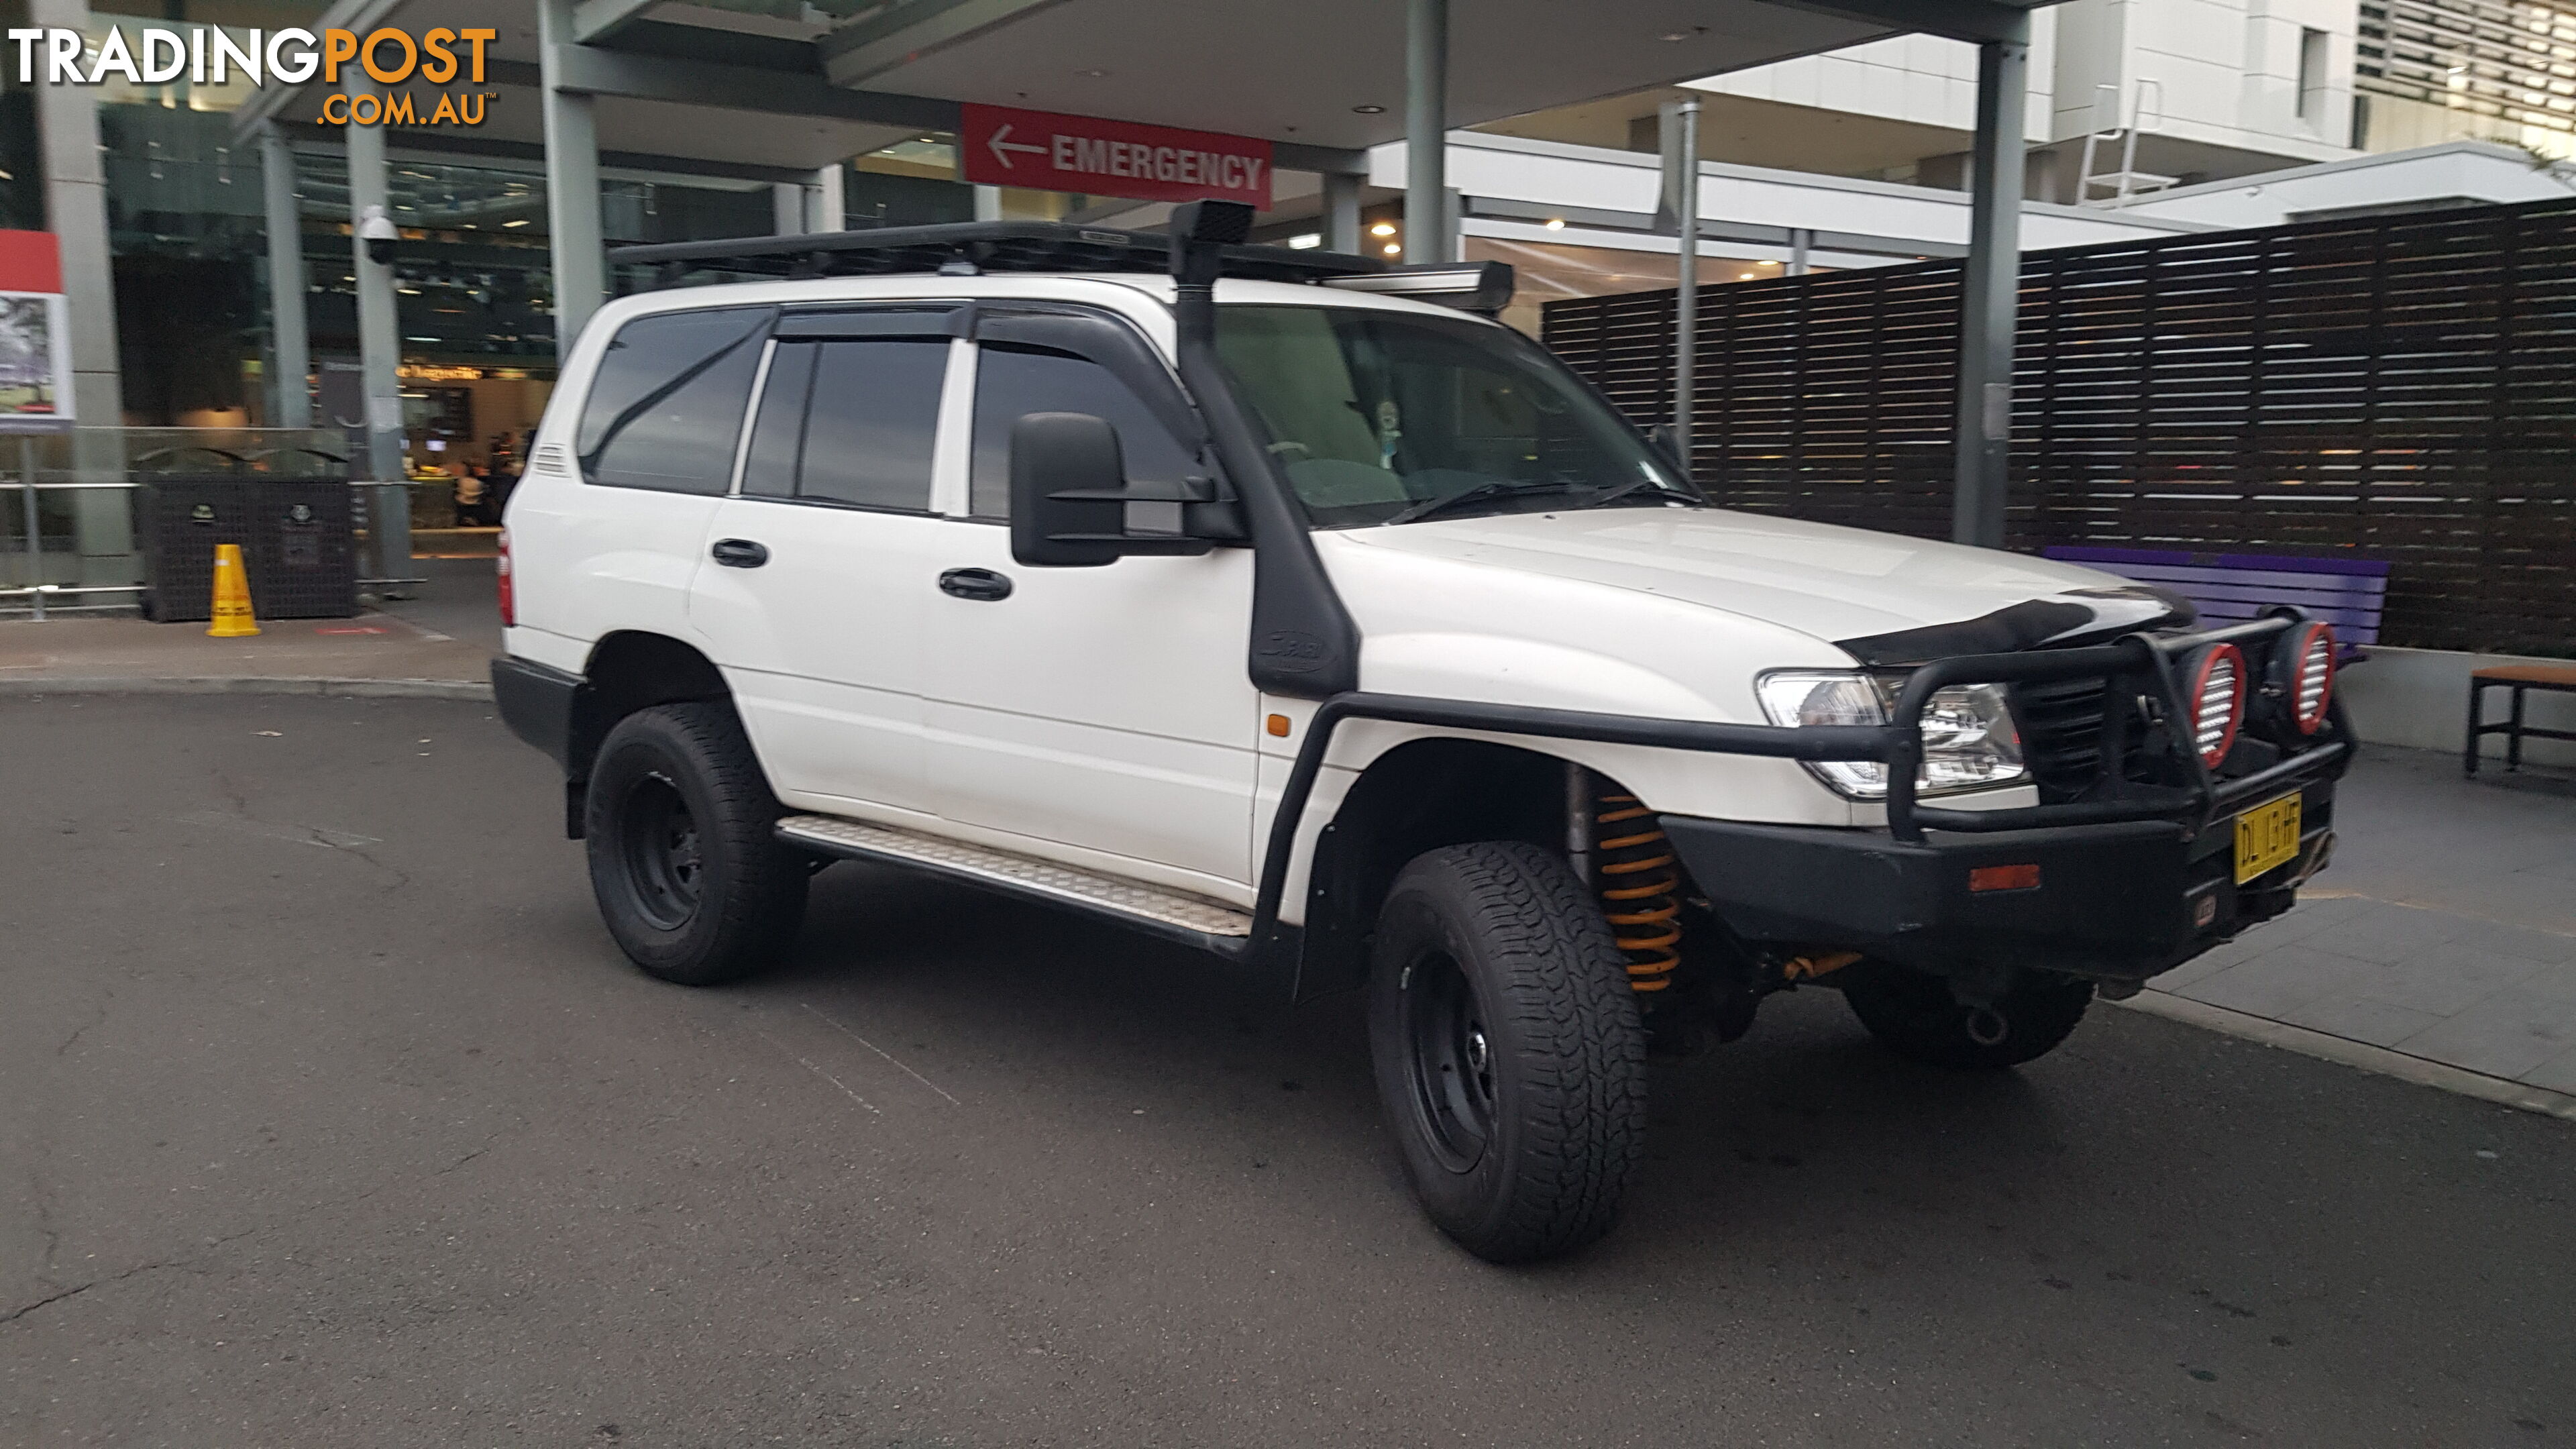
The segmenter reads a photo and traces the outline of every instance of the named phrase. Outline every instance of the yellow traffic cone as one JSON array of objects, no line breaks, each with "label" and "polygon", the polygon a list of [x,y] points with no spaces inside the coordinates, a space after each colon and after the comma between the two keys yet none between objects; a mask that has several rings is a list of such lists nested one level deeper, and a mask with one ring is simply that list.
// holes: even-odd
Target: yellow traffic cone
[{"label": "yellow traffic cone", "polygon": [[210,637],[227,638],[254,636],[261,632],[256,623],[240,545],[227,543],[218,545],[214,566]]}]

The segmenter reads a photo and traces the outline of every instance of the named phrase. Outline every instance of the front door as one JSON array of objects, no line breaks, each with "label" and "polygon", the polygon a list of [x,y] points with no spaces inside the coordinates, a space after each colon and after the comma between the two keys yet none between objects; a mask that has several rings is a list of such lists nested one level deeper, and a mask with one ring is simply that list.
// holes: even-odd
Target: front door
[{"label": "front door", "polygon": [[744,448],[739,491],[716,508],[691,605],[693,622],[709,640],[776,789],[792,803],[819,809],[864,805],[928,813],[922,758],[925,586],[936,575],[943,524],[930,514],[940,400],[952,350],[942,310],[875,309],[857,312],[787,315],[779,324]]},{"label": "front door", "polygon": [[1253,574],[1251,550],[1225,547],[1199,557],[1128,557],[1094,568],[1035,568],[1013,561],[1008,534],[1008,440],[1013,422],[1031,411],[1098,414],[1118,429],[1130,480],[1172,481],[1207,469],[1160,419],[1172,417],[1178,389],[1148,405],[1136,389],[1157,384],[1126,355],[1119,371],[1065,350],[987,341],[976,349],[968,517],[941,524],[939,570],[948,580],[926,603],[928,766],[939,813],[955,821],[1021,837],[1040,852],[1093,863],[1223,895],[1248,882],[1260,702],[1245,673]]}]

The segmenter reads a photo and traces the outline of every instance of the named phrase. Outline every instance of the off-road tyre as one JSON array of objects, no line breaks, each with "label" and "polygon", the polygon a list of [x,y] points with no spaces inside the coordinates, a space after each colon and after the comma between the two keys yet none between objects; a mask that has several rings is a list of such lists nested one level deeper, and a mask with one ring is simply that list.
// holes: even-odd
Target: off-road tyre
[{"label": "off-road tyre", "polygon": [[1642,1159],[1646,1121],[1646,1038],[1623,958],[1597,904],[1559,857],[1526,842],[1489,842],[1447,847],[1419,855],[1399,873],[1380,911],[1371,965],[1368,1012],[1375,1071],[1387,1118],[1415,1194],[1434,1224],[1468,1251],[1496,1264],[1531,1261],[1570,1253],[1607,1233]]},{"label": "off-road tyre", "polygon": [[[2002,1023],[2000,1040],[1981,1041],[1971,1027],[1975,1009],[1956,1000],[1947,983],[1933,975],[1878,961],[1864,961],[1845,969],[1839,981],[1852,1012],[1881,1044],[1910,1060],[1953,1070],[1997,1070],[2032,1061],[2059,1046],[2082,1019],[2095,993],[2092,982],[2026,972],[1992,1008]],[[1981,1023],[1987,1035],[1994,1035],[1994,1022]]]},{"label": "off-road tyre", "polygon": [[810,871],[805,856],[774,839],[779,807],[732,707],[719,701],[658,705],[627,716],[611,728],[593,763],[584,807],[589,872],[603,919],[620,948],[648,974],[677,984],[707,986],[738,980],[777,959],[793,944],[801,925]]}]

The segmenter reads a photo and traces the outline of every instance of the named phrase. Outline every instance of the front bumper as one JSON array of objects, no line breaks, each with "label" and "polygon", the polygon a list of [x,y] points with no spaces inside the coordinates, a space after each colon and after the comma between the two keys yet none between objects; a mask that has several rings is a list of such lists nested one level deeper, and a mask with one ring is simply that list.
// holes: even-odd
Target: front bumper
[{"label": "front bumper", "polygon": [[[1949,976],[2005,969],[2047,969],[2112,982],[2137,982],[2169,969],[2290,908],[2299,883],[2322,867],[2332,847],[2334,780],[2324,777],[2303,783],[2299,856],[2239,886],[2234,879],[2234,833],[2225,819],[2195,834],[2192,821],[2143,820],[1966,834],[1936,833],[1911,844],[1883,831],[1764,825],[1665,815],[1660,822],[1702,894],[1736,935],[1752,943],[1849,951]],[[2037,866],[2036,886],[1973,890],[1970,873],[1982,868]]]}]

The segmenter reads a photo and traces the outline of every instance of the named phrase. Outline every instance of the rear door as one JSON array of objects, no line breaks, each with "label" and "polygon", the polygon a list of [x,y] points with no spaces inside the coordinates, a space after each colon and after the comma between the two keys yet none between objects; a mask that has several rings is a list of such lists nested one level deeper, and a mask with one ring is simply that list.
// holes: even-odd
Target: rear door
[{"label": "rear door", "polygon": [[810,808],[873,806],[896,812],[927,812],[923,764],[923,614],[934,585],[942,523],[930,515],[942,394],[951,359],[950,308],[913,306],[786,314],[777,325],[741,454],[739,490],[714,509],[691,617],[712,646],[776,789]]},{"label": "rear door", "polygon": [[1250,549],[1221,548],[1201,557],[1130,557],[1096,568],[1027,568],[1010,555],[1008,435],[1026,412],[1069,411],[1104,416],[1118,429],[1130,479],[1170,481],[1213,470],[1200,456],[1196,420],[1150,347],[1130,326],[1098,313],[987,308],[978,319],[968,517],[940,523],[935,574],[947,582],[926,594],[930,776],[939,812],[954,821],[1022,837],[1029,849],[1096,864],[1226,896],[1223,885],[1247,882],[1259,701],[1246,676],[1253,561]]},{"label": "rear door", "polygon": [[746,399],[757,373],[772,309],[735,307],[646,314],[622,324],[604,350],[566,442],[576,483],[529,490],[512,511],[518,592],[523,619],[547,632],[577,640],[583,650],[612,630],[642,630],[694,641],[688,604],[708,525],[731,478]]}]

